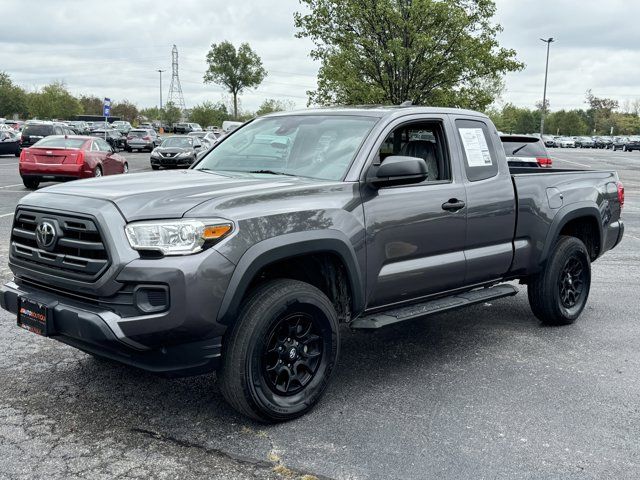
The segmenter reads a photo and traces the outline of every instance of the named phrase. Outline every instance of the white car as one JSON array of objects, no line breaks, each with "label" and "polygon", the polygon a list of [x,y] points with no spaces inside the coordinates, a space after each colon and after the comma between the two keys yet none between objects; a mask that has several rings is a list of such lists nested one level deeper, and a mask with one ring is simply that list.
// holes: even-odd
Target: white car
[{"label": "white car", "polygon": [[571,138],[567,137],[561,137],[557,139],[556,140],[556,145],[561,148],[574,148],[576,147],[575,140]]}]

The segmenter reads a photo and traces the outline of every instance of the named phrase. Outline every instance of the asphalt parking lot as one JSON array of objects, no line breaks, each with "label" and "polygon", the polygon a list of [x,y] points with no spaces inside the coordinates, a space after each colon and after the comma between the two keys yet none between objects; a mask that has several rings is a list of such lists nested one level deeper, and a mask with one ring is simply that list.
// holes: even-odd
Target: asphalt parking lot
[{"label": "asphalt parking lot", "polygon": [[[17,329],[14,317],[0,310],[0,478],[260,478],[311,478],[360,479],[486,478],[633,479],[640,473],[640,322],[640,152],[551,149],[557,167],[617,169],[626,189],[624,242],[593,265],[593,285],[588,305],[577,324],[558,328],[542,327],[530,312],[524,287],[516,297],[389,328],[374,334],[344,332],[339,368],[328,391],[316,409],[301,419],[274,426],[258,425],[238,415],[223,402],[213,375],[181,379],[161,378],[92,357],[54,341]],[[11,279],[7,264],[9,231],[16,202],[29,192],[22,187],[15,157],[2,156],[0,168],[0,280]],[[150,170],[147,153],[126,154],[131,172]]]}]

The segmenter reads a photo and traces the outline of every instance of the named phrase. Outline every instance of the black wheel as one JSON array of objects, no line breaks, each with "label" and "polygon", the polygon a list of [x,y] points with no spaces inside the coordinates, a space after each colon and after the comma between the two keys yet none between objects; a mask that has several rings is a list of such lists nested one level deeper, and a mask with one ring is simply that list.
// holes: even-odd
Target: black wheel
[{"label": "black wheel", "polygon": [[589,253],[582,241],[574,237],[562,236],[557,242],[551,255],[542,271],[531,278],[528,287],[528,297],[531,308],[535,316],[543,323],[549,325],[567,325],[573,323],[579,316],[585,307],[589,294],[591,277]]},{"label": "black wheel", "polygon": [[132,149],[130,147],[126,147],[125,145],[125,151],[128,152],[132,152]]},{"label": "black wheel", "polygon": [[98,165],[94,170],[94,176],[95,178],[99,178],[103,176],[103,172],[102,167]]},{"label": "black wheel", "polygon": [[123,174],[127,174],[129,171],[129,167],[127,162],[125,162],[123,166]]},{"label": "black wheel", "polygon": [[306,283],[295,280],[282,279],[269,282],[255,289],[244,302],[238,320],[223,342],[223,364],[218,376],[221,390],[228,403],[241,413],[259,421],[270,422],[289,420],[302,415],[311,409],[324,393],[337,361],[339,349],[339,339],[337,315],[331,301],[318,289]]},{"label": "black wheel", "polygon": [[32,190],[34,190],[38,188],[40,181],[38,178],[29,178],[23,177],[23,183],[26,188]]},{"label": "black wheel", "polygon": [[157,165],[153,165],[150,167],[154,170],[159,170],[160,167]]},{"label": "black wheel", "polygon": [[622,150],[624,152],[628,151],[627,150],[627,146],[625,145],[623,145]]}]

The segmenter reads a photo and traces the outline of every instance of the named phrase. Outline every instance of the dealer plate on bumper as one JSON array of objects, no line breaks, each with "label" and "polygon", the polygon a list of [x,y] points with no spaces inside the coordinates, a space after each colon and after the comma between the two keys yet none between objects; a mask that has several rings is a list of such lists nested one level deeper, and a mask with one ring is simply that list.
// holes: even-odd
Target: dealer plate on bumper
[{"label": "dealer plate on bumper", "polygon": [[18,303],[17,326],[36,334],[44,336],[50,336],[53,332],[53,305],[48,305],[26,297],[19,297]]}]

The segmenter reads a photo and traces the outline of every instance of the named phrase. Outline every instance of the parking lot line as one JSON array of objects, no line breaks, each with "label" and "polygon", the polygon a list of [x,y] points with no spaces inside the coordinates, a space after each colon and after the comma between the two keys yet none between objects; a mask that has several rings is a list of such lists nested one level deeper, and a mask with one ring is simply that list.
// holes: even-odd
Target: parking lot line
[{"label": "parking lot line", "polygon": [[0,217],[1,218],[12,216],[15,214],[12,211],[11,213],[1,214]]},{"label": "parking lot line", "polygon": [[0,189],[8,188],[18,186],[24,185],[21,183],[17,184],[15,184],[3,186],[0,187]]}]

